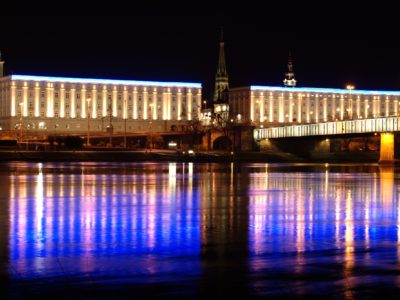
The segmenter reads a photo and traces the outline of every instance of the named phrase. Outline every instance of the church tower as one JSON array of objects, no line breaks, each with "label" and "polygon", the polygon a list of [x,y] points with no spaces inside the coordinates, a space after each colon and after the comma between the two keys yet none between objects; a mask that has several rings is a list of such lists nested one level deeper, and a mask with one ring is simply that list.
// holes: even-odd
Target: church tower
[{"label": "church tower", "polygon": [[214,102],[217,102],[222,100],[223,92],[229,88],[228,74],[226,68],[225,55],[224,46],[223,35],[223,31],[221,28],[221,36],[219,46],[219,58],[217,70],[215,79],[215,83],[214,98],[213,97]]},{"label": "church tower", "polygon": [[0,78],[4,76],[4,68],[3,70],[4,65],[4,61],[2,59],[1,54],[1,50],[0,52]]},{"label": "church tower", "polygon": [[295,75],[293,70],[293,66],[291,54],[289,51],[288,67],[288,71],[285,75],[284,84],[285,87],[295,87],[297,82],[295,78]]}]

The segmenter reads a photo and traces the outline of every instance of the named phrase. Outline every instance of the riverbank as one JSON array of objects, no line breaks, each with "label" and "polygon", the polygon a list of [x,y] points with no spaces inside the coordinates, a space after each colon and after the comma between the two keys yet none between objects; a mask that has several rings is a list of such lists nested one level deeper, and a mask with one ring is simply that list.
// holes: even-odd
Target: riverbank
[{"label": "riverbank", "polygon": [[192,162],[227,162],[231,161],[254,162],[328,162],[332,163],[337,162],[349,162],[372,163],[378,162],[379,156],[379,152],[334,152],[312,153],[307,157],[300,157],[289,153],[281,152],[240,152],[236,153],[224,152],[199,152],[191,154],[165,150],[141,151],[111,150],[105,151],[93,151],[87,150],[71,151],[35,151],[13,150],[2,150],[0,153],[0,161],[51,161],[55,162],[70,161],[163,161]]}]

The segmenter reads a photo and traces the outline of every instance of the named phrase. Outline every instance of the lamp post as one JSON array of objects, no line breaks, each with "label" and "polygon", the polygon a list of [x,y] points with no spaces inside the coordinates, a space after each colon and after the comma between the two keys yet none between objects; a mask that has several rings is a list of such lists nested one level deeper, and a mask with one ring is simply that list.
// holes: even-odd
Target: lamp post
[{"label": "lamp post", "polygon": [[89,98],[86,99],[87,103],[87,107],[86,105],[87,113],[87,147],[91,146],[90,145],[90,107],[91,99]]}]

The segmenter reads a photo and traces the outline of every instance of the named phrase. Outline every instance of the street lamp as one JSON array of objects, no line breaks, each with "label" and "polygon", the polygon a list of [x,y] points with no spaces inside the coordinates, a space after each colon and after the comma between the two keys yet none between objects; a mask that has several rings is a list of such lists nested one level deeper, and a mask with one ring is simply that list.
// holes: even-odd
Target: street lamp
[{"label": "street lamp", "polygon": [[88,98],[86,99],[87,103],[87,108],[86,106],[87,112],[87,147],[91,146],[90,145],[90,108],[91,98]]}]

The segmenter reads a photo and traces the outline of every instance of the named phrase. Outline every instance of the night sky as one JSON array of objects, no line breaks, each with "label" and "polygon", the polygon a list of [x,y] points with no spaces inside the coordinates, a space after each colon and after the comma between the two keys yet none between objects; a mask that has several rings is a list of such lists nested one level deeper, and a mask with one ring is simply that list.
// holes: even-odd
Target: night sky
[{"label": "night sky", "polygon": [[1,5],[0,49],[6,62],[6,73],[148,80],[202,82],[205,96],[209,98],[212,90],[218,55],[219,27],[224,26],[227,64],[231,87],[253,84],[281,85],[286,69],[288,51],[292,52],[298,86],[343,88],[348,82],[360,89],[379,89],[400,90],[400,21],[394,4],[383,1],[350,5],[340,1],[322,1],[318,4],[301,1],[285,1],[281,4],[276,4],[272,1],[264,1],[268,6],[260,6],[251,1],[242,2],[238,5],[189,1],[178,4],[170,1],[142,1],[150,4],[138,4],[133,0],[129,6],[118,1],[108,1],[107,5],[97,2],[86,4],[74,1],[61,1],[45,4],[23,4],[16,0],[16,4]]}]

